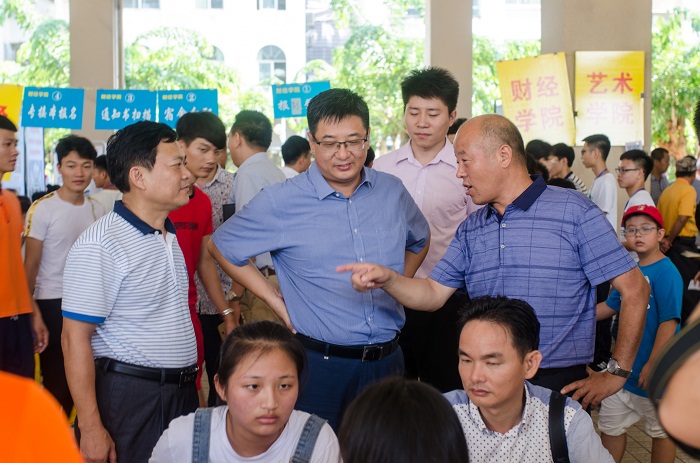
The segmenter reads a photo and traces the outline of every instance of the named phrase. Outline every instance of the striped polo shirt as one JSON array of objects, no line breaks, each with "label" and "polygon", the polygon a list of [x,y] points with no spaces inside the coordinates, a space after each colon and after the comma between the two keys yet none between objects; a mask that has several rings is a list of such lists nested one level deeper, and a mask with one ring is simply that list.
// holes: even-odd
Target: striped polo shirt
[{"label": "striped polo shirt", "polygon": [[491,204],[470,215],[459,227],[445,255],[429,277],[447,287],[466,288],[470,296],[503,296],[525,300],[533,307],[541,324],[539,349],[543,356],[541,368],[561,368],[590,362],[593,357],[596,310],[596,286],[635,268],[636,264],[619,242],[616,234],[599,208],[587,198],[576,191],[547,186],[540,176],[533,176],[534,182],[506,208],[502,217]]},{"label": "striped polo shirt", "polygon": [[113,211],[97,221],[80,236],[69,252],[64,272],[64,293],[62,311],[64,317],[96,324],[96,329],[92,339],[94,357],[107,357],[135,365],[158,368],[179,368],[194,364],[197,358],[195,337],[187,302],[188,280],[184,258],[176,238],[175,228],[168,218],[165,223],[166,235],[148,225],[131,212],[121,201],[117,201]]}]

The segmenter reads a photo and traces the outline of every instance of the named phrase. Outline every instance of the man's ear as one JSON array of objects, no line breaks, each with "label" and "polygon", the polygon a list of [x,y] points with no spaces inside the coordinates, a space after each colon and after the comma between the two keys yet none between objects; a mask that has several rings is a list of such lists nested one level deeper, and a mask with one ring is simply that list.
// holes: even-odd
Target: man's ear
[{"label": "man's ear", "polygon": [[128,180],[130,185],[132,189],[135,188],[141,190],[145,190],[145,180],[144,176],[145,172],[143,170],[146,168],[142,166],[132,166],[129,171]]},{"label": "man's ear", "polygon": [[526,354],[524,359],[525,373],[525,379],[529,380],[534,377],[537,372],[542,359],[541,352],[537,349]]},{"label": "man's ear", "polygon": [[498,162],[500,163],[503,168],[508,167],[512,163],[513,157],[513,152],[511,147],[506,144],[502,144],[498,149],[496,154]]}]

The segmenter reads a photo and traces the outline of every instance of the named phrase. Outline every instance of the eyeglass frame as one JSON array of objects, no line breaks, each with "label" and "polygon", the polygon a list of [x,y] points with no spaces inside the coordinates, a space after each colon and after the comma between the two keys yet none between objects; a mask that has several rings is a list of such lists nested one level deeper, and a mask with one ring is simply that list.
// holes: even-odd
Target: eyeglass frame
[{"label": "eyeglass frame", "polygon": [[[327,148],[332,148],[332,144],[337,146],[334,151],[326,151],[327,154],[335,154],[340,151],[341,144],[345,149],[345,150],[352,153],[356,153],[361,151],[365,149],[365,145],[369,139],[369,133],[363,138],[353,140],[339,141],[318,141],[311,132],[310,135],[314,143],[316,143],[323,151]],[[362,140],[362,145],[360,146],[357,152],[352,149],[348,148],[348,143],[358,142]]]},{"label": "eyeglass frame", "polygon": [[626,168],[618,167],[614,169],[616,173],[620,174],[621,173],[625,173],[633,171],[638,171],[642,169],[640,168]]},{"label": "eyeglass frame", "polygon": [[[652,233],[653,230],[660,230],[661,228],[657,226],[641,226],[643,227],[631,228],[622,228],[622,234],[626,236],[635,236],[639,232],[640,236],[647,236]],[[642,231],[646,229],[646,232]]]}]

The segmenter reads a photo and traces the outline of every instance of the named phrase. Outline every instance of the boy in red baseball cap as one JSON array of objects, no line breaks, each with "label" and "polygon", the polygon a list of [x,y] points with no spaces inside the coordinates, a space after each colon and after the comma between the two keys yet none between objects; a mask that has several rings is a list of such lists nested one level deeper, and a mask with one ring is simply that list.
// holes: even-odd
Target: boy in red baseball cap
[{"label": "boy in red baseball cap", "polygon": [[[645,392],[648,375],[657,355],[670,338],[678,331],[682,304],[683,282],[680,274],[669,258],[660,251],[659,245],[665,234],[663,219],[658,209],[648,205],[637,205],[629,208],[624,214],[622,222],[622,232],[630,246],[639,256],[639,266],[651,288],[643,337],[631,372],[616,368],[616,361],[611,358],[607,369],[608,373],[628,378],[622,390],[602,401],[598,423],[603,444],[617,462],[621,461],[625,450],[627,429],[643,418],[645,422],[645,431],[652,439],[652,461],[675,461],[676,446],[662,429],[652,403]],[[608,318],[618,313],[621,302],[619,293],[614,289],[608,299],[597,305],[597,320]]]}]

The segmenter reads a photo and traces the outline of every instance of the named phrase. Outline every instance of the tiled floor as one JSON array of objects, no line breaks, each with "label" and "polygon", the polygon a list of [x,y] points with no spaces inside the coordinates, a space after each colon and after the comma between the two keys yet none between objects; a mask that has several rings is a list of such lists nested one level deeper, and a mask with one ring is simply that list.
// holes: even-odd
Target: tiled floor
[{"label": "tiled floor", "polygon": [[[628,433],[627,445],[625,454],[621,463],[649,463],[651,460],[651,439],[644,431],[644,426],[643,421],[639,421]],[[678,450],[675,461],[675,463],[691,463],[700,462],[700,460],[692,458],[680,450]],[[597,423],[597,411],[593,411],[593,416],[594,423]]]}]

